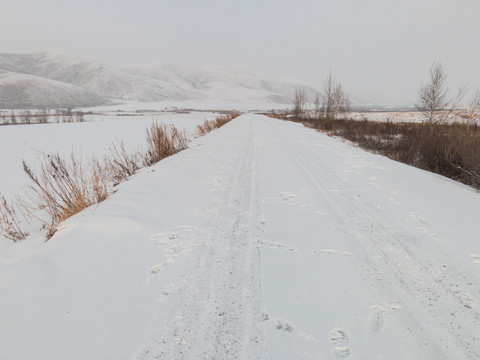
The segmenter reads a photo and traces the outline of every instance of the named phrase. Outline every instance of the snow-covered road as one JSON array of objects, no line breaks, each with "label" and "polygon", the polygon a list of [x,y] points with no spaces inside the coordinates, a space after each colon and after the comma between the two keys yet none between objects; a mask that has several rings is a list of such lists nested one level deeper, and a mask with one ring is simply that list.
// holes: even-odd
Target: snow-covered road
[{"label": "snow-covered road", "polygon": [[441,177],[363,151],[297,124],[255,115],[244,115],[206,136],[194,141],[189,149],[137,174],[105,202],[67,221],[61,230],[45,245],[13,244],[0,257],[0,358],[11,359],[275,359],[480,359],[480,196],[475,191]]}]

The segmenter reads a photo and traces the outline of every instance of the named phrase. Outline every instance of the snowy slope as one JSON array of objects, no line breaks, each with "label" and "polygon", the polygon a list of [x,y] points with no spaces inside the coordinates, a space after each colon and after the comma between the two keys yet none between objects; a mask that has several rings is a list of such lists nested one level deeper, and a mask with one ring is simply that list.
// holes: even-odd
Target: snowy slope
[{"label": "snowy slope", "polygon": [[[205,93],[212,97],[217,98],[235,99],[235,97],[242,99],[249,96],[253,99],[269,101],[273,103],[286,104],[290,104],[296,87],[304,87],[307,96],[312,102],[316,95],[316,91],[294,80],[283,80],[262,78],[254,74],[237,69],[227,67],[215,66],[199,66],[176,64],[153,64],[149,65],[125,67],[125,69],[134,74],[140,75],[176,85],[183,89],[187,89],[199,95]],[[242,90],[245,94],[241,94]]]},{"label": "snowy slope", "polygon": [[40,246],[33,240],[3,249],[0,259],[0,359],[228,359],[478,359],[480,355],[480,224],[477,217],[480,210],[479,193],[446,179],[369,153],[296,124],[247,114],[193,143],[190,148],[136,175],[105,202],[70,219],[48,243]]},{"label": "snowy slope", "polygon": [[[122,67],[99,63],[80,57],[54,52],[40,52],[28,54],[0,54],[0,70],[48,79],[78,87],[98,95],[97,102],[92,102],[91,106],[97,105],[99,99],[106,103],[105,98],[150,102],[161,101],[184,101],[188,100],[209,101],[223,101],[228,100],[241,103],[256,101],[271,104],[290,104],[295,87],[304,87],[309,98],[313,101],[316,91],[297,81],[289,81],[265,79],[245,71],[225,67],[161,64]],[[9,91],[0,78],[0,94]],[[8,103],[0,102],[0,108],[14,107]],[[42,101],[47,102],[52,98],[46,96]],[[81,106],[88,106],[83,102]],[[38,96],[42,96],[41,91]]]},{"label": "snowy slope", "polygon": [[93,106],[108,103],[107,99],[98,94],[77,86],[36,76],[6,71],[0,69],[0,108],[70,108],[82,106]]}]

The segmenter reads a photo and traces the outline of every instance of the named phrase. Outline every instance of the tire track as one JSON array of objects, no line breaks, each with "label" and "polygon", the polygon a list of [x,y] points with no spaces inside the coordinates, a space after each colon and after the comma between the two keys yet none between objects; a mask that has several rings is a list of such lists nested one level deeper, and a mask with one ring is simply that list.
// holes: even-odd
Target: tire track
[{"label": "tire track", "polygon": [[258,210],[256,199],[256,151],[254,122],[249,118],[248,131],[244,134],[238,134],[242,137],[235,158],[230,158],[230,163],[218,170],[213,179],[225,176],[226,187],[207,208],[209,209],[205,225],[201,232],[202,241],[196,252],[198,254],[193,264],[184,274],[185,285],[177,290],[177,296],[183,300],[176,306],[176,310],[167,323],[152,331],[155,341],[136,359],[260,359],[261,333],[257,326],[257,316],[260,312],[261,286],[260,280],[261,268],[260,249],[258,245],[262,228],[256,222]]},{"label": "tire track", "polygon": [[[382,218],[380,213],[372,211],[371,204],[361,202],[351,195],[341,179],[337,177],[319,157],[296,139],[289,138],[288,134],[282,132],[283,128],[275,125],[278,120],[269,119],[265,120],[276,134],[285,149],[312,184],[316,195],[330,207],[335,215],[334,221],[338,224],[338,229],[345,229],[345,236],[352,251],[356,256],[359,271],[366,272],[371,284],[387,297],[396,294],[398,299],[412,299],[412,304],[403,304],[409,311],[410,316],[402,321],[409,325],[410,331],[417,334],[418,339],[429,343],[430,351],[438,358],[445,358],[445,354],[452,352],[445,348],[452,344],[430,336],[427,328],[443,329],[445,339],[452,339],[460,357],[474,359],[480,358],[480,351],[475,332],[462,326],[473,321],[475,327],[480,326],[480,314],[462,301],[462,294],[466,294],[464,289],[469,280],[464,278],[459,274],[451,273],[440,265],[418,257],[405,240],[411,241],[417,239],[421,242],[422,234],[409,233],[405,234],[392,230],[388,218]],[[414,307],[419,305],[425,312],[419,313]],[[335,193],[328,191],[333,185],[337,189]],[[380,325],[373,327],[378,330],[382,329]],[[445,313],[450,313],[450,317],[444,317]],[[381,318],[379,324],[384,322]]]}]

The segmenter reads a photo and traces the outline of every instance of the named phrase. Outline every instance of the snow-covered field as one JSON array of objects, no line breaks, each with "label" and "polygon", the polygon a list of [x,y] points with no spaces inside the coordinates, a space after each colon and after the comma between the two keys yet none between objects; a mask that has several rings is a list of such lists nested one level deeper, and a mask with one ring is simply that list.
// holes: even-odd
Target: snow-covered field
[{"label": "snow-covered field", "polygon": [[69,219],[49,242],[2,243],[0,254],[0,359],[129,359],[475,359],[480,358],[480,201],[478,192],[444,178],[366,152],[297,124],[246,114],[191,144],[190,148],[136,174],[106,201]]},{"label": "snow-covered field", "polygon": [[0,126],[0,163],[3,170],[0,179],[0,193],[8,198],[18,192],[24,186],[28,185],[28,178],[23,172],[21,165],[22,158],[26,160],[28,164],[34,165],[42,158],[43,154],[58,153],[67,158],[72,152],[86,159],[94,155],[101,159],[107,153],[116,140],[123,141],[127,150],[133,150],[138,147],[145,145],[146,129],[155,121],[163,123],[171,123],[180,128],[186,129],[192,137],[196,125],[202,123],[206,119],[214,119],[217,115],[207,112],[184,114],[177,114],[156,112],[127,116],[117,116],[118,113],[109,112],[99,115],[85,115],[86,122],[78,123],[61,123],[34,125]]},{"label": "snow-covered field", "polygon": [[372,121],[379,121],[384,122],[388,121],[393,122],[420,122],[425,121],[421,113],[417,111],[387,111],[383,112],[353,112],[348,114],[347,118],[352,118],[358,120],[362,120],[366,119]]}]

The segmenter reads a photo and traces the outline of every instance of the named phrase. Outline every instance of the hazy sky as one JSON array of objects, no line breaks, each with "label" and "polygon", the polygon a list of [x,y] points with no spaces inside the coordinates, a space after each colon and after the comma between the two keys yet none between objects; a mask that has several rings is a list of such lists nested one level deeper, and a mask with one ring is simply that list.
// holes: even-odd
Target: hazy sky
[{"label": "hazy sky", "polygon": [[452,89],[464,84],[473,90],[480,85],[480,0],[474,0],[282,0],[41,0],[1,0],[0,5],[0,52],[28,52],[46,50],[57,50],[117,65],[159,62],[167,62],[232,66],[262,74],[280,74],[300,79],[318,89],[330,70],[349,94],[364,99],[372,98],[397,105],[414,102],[421,84],[426,81],[429,69],[433,61],[442,62]]}]

